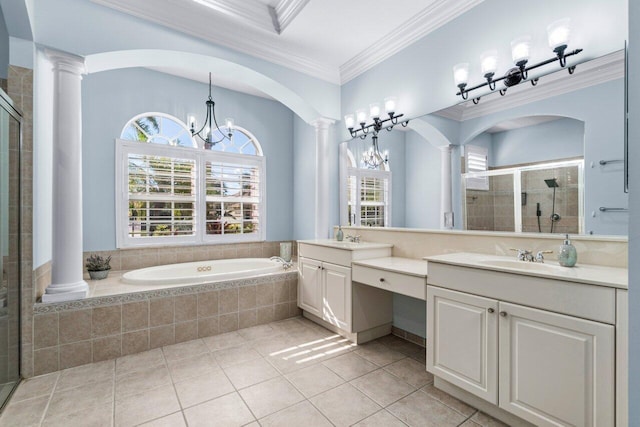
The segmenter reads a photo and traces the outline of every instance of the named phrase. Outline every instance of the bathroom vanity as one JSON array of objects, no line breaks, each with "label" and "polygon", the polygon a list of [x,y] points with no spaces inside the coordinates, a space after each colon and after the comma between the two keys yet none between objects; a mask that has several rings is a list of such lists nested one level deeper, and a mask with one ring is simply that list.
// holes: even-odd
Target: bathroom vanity
[{"label": "bathroom vanity", "polygon": [[306,240],[298,242],[298,266],[299,270],[298,293],[298,305],[303,311],[304,316],[344,336],[358,344],[378,338],[391,333],[392,317],[392,295],[380,289],[360,286],[352,282],[352,262],[365,259],[390,256],[392,245],[383,243],[363,243],[341,242],[333,240]]},{"label": "bathroom vanity", "polygon": [[627,269],[582,265],[572,268],[564,268],[555,263],[528,263],[500,256],[464,253],[427,257],[429,268],[427,292],[427,370],[434,374],[437,387],[512,425],[528,425],[524,420],[539,426],[577,425],[584,426],[626,426],[626,381],[626,320]]},{"label": "bathroom vanity", "polygon": [[393,321],[393,293],[399,293],[426,301],[427,269],[427,262],[421,260],[391,257],[392,244],[339,242],[332,240],[299,241],[298,251],[299,281],[298,304],[303,310],[304,316],[346,337],[355,343],[360,344],[390,334]]}]

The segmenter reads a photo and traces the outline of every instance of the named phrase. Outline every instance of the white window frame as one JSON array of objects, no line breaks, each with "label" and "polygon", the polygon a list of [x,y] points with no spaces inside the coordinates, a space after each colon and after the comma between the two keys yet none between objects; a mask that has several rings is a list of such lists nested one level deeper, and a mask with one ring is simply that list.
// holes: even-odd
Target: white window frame
[{"label": "white window frame", "polygon": [[[266,161],[265,157],[222,152],[185,147],[171,146],[135,141],[116,139],[116,185],[115,198],[117,241],[117,248],[163,246],[161,245],[217,244],[264,241],[266,237]],[[128,154],[136,154],[182,158],[195,160],[196,177],[194,214],[195,218],[195,232],[193,236],[173,236],[133,237],[129,236],[128,227],[129,216],[128,211],[129,202],[128,173]],[[258,167],[260,176],[259,228],[258,233],[217,235],[206,235],[206,209],[205,166],[207,161],[232,163],[246,165],[250,167]]]},{"label": "white window frame", "polygon": [[[488,148],[480,146],[470,145],[464,145],[465,173],[469,174],[486,172],[488,169]],[[466,185],[466,189],[488,191],[489,189],[489,177],[482,175],[479,176],[469,177]]]},{"label": "white window frame", "polygon": [[[354,210],[352,209],[355,218],[347,218],[347,223],[351,223],[352,226],[366,226],[362,224],[361,212],[362,202],[360,195],[361,191],[361,179],[364,177],[386,180],[387,186],[387,197],[384,204],[384,223],[383,227],[389,227],[391,223],[392,177],[391,172],[384,170],[377,170],[352,167],[347,167],[347,180],[344,184],[348,187],[348,180],[354,175],[356,182],[356,186],[355,190],[356,194]],[[345,205],[348,213],[349,198],[348,189],[346,192],[346,201]]]}]

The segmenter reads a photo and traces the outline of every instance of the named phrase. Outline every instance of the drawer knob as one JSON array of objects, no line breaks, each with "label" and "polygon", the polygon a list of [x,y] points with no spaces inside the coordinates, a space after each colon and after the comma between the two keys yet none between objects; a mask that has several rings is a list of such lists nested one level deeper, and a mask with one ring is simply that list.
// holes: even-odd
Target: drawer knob
[{"label": "drawer knob", "polygon": [[488,312],[490,313],[494,313],[496,311],[492,308],[488,308]]},{"label": "drawer knob", "polygon": [[385,279],[384,278],[380,278],[379,281],[381,282],[385,282]]},{"label": "drawer knob", "polygon": [[500,314],[500,316],[505,317],[507,316],[507,312],[505,311],[501,311]]}]

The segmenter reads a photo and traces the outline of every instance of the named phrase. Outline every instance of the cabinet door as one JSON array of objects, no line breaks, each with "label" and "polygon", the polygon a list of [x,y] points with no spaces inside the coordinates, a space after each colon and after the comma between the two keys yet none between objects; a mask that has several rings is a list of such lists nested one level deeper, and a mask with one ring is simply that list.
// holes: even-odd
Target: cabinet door
[{"label": "cabinet door", "polygon": [[323,263],[322,268],[323,276],[323,319],[328,322],[346,331],[351,332],[352,319],[351,318],[352,299],[351,284],[351,269],[344,267],[328,263]]},{"label": "cabinet door", "polygon": [[321,285],[322,271],[322,263],[316,260],[300,257],[299,262],[298,299],[298,306],[304,310],[318,317],[322,317],[322,289]]},{"label": "cabinet door", "polygon": [[499,337],[500,343],[500,379],[499,406],[508,411],[539,426],[614,426],[614,326],[501,302],[500,307]]},{"label": "cabinet door", "polygon": [[427,286],[427,370],[461,388],[492,403],[497,404],[498,396],[497,384],[498,356],[498,322],[497,317],[498,302],[495,300],[435,287]]}]

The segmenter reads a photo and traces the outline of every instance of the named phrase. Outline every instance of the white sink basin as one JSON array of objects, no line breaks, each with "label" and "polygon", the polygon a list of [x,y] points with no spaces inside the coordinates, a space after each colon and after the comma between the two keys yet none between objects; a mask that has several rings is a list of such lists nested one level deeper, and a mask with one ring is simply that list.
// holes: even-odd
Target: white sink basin
[{"label": "white sink basin", "polygon": [[493,267],[513,269],[514,270],[523,270],[536,272],[550,272],[548,273],[558,272],[562,270],[566,270],[565,268],[558,265],[548,264],[536,262],[531,262],[515,260],[493,259],[488,259],[484,260],[479,260],[478,263]]}]

